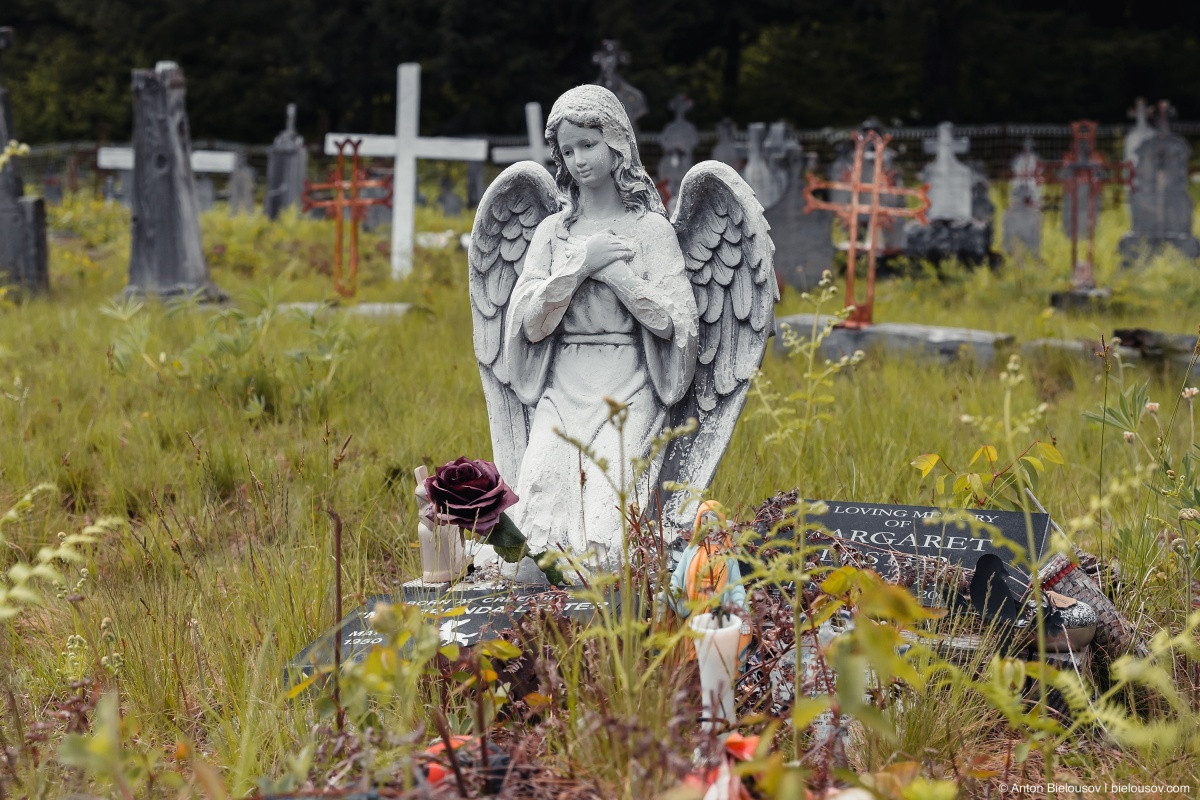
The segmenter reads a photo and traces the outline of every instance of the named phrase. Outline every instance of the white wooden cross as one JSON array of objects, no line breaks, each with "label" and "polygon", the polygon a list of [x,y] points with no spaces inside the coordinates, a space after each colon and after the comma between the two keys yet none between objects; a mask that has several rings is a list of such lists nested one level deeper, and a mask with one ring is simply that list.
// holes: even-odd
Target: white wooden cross
[{"label": "white wooden cross", "polygon": [[392,216],[392,244],[391,259],[393,279],[399,279],[411,273],[414,241],[414,204],[416,189],[416,160],[420,159],[486,161],[488,148],[487,140],[419,136],[420,90],[420,64],[405,63],[398,66],[395,135],[367,135],[351,133],[330,133],[325,136],[324,151],[327,156],[338,154],[337,143],[348,139],[360,139],[359,155],[365,157],[394,157]]},{"label": "white wooden cross", "polygon": [[541,104],[536,102],[528,102],[525,107],[525,118],[529,144],[521,146],[494,147],[492,151],[493,164],[508,164],[523,160],[533,160],[549,167],[552,160],[550,150],[545,140],[545,132]]}]

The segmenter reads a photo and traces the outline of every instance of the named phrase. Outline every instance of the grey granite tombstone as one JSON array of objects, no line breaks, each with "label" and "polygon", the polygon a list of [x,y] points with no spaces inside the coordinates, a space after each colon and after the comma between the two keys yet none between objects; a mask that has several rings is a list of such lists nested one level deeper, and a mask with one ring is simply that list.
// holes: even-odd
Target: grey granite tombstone
[{"label": "grey granite tombstone", "polygon": [[191,164],[191,142],[185,103],[186,85],[182,70],[174,62],[162,61],[152,70],[133,70],[134,146],[132,233],[129,282],[125,294],[150,294],[162,297],[198,293],[206,300],[220,301],[227,296],[210,281],[201,241],[196,185]]},{"label": "grey granite tombstone", "polygon": [[1189,146],[1182,137],[1170,131],[1168,126],[1169,106],[1163,101],[1159,106],[1157,131],[1142,143],[1137,153],[1137,168],[1136,179],[1130,193],[1131,231],[1122,238],[1119,245],[1123,266],[1130,266],[1169,247],[1176,249],[1189,258],[1200,258],[1200,243],[1192,232],[1193,204],[1188,191]]},{"label": "grey granite tombstone", "polygon": [[767,161],[775,180],[780,187],[781,192],[786,190],[789,177],[789,159],[791,154],[792,144],[796,143],[794,137],[791,133],[787,121],[779,120],[770,124],[763,145]]},{"label": "grey granite tombstone", "polygon": [[[12,284],[31,292],[46,291],[49,284],[46,236],[45,204],[42,198],[25,196],[23,182],[17,164],[17,158],[8,161],[0,172],[0,284]],[[16,137],[13,126],[11,108],[7,90],[0,83],[0,150]],[[13,40],[12,28],[0,28],[0,52],[10,46]]]},{"label": "grey granite tombstone", "polygon": [[286,208],[300,205],[307,168],[307,153],[304,147],[304,139],[295,131],[296,104],[288,104],[286,128],[276,136],[269,150],[266,183],[266,194],[264,202],[264,212],[272,221]]},{"label": "grey granite tombstone", "polygon": [[742,171],[742,177],[754,192],[758,200],[766,210],[771,208],[779,199],[782,194],[783,186],[776,172],[772,170],[765,151],[764,144],[767,126],[762,122],[750,124],[748,128],[749,146],[747,161]]},{"label": "grey granite tombstone", "polygon": [[1040,160],[1033,149],[1033,140],[1027,137],[1022,151],[1013,158],[1011,167],[1012,175],[1009,188],[1009,204],[1003,218],[1002,246],[1009,253],[1019,257],[1026,255],[1039,259],[1041,245],[1043,217],[1041,207],[1042,190],[1037,178]]},{"label": "grey granite tombstone", "polygon": [[593,54],[593,62],[600,67],[600,73],[594,83],[609,89],[621,102],[635,130],[639,119],[647,113],[648,109],[644,94],[618,74],[617,70],[620,65],[628,63],[630,54],[620,49],[620,41],[616,39],[606,39],[602,41],[601,48]]},{"label": "grey granite tombstone", "polygon": [[663,154],[658,167],[658,177],[660,182],[665,181],[670,202],[668,211],[673,211],[678,197],[680,183],[688,170],[693,166],[695,148],[699,142],[699,135],[696,127],[684,117],[693,106],[693,102],[683,94],[674,96],[669,106],[675,113],[675,119],[664,128],[660,138]]},{"label": "grey granite tombstone", "polygon": [[809,289],[819,281],[823,271],[833,269],[835,250],[832,237],[833,212],[819,209],[805,214],[805,171],[816,171],[815,153],[806,154],[798,145],[793,145],[788,156],[789,178],[786,190],[778,202],[765,213],[775,245],[775,265],[777,273],[785,283],[801,291]]},{"label": "grey granite tombstone", "polygon": [[246,163],[243,155],[239,155],[238,165],[230,175],[229,184],[229,210],[231,215],[245,214],[252,215],[255,209],[255,191],[256,177],[254,169]]},{"label": "grey granite tombstone", "polygon": [[[896,151],[888,146],[884,149],[881,166],[876,164],[876,156],[874,148],[865,149],[860,179],[865,183],[872,183],[877,166],[894,176],[893,185],[904,185],[895,170]],[[877,233],[879,241],[872,244],[877,253],[892,254],[903,252],[906,246],[906,227],[895,220],[891,225],[883,224]],[[837,156],[829,168],[829,179],[835,181],[845,181],[851,178],[854,156],[854,146],[850,138],[842,142]],[[880,198],[880,205],[887,207],[904,207],[905,197],[897,195],[889,195]],[[861,124],[860,129],[863,133],[873,130],[884,133],[882,124],[872,116]],[[831,190],[829,199],[833,202],[844,204],[850,201],[850,192],[843,190]],[[865,233],[869,219],[864,213],[860,216],[859,235],[865,245]],[[870,203],[868,193],[861,192],[860,202]]]},{"label": "grey granite tombstone", "polygon": [[732,119],[724,118],[718,123],[717,130],[718,140],[714,146],[710,156],[711,159],[727,164],[737,170],[742,166],[737,145],[735,141],[736,125]]}]

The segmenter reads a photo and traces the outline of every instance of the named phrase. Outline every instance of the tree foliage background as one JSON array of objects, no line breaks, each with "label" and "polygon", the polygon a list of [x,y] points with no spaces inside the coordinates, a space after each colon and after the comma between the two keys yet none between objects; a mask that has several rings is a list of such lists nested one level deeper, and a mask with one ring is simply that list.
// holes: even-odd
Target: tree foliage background
[{"label": "tree foliage background", "polygon": [[1200,118],[1200,3],[1136,0],[1106,4],[1036,0],[642,0],[98,0],[5,0],[0,23],[16,28],[16,44],[0,56],[0,77],[12,96],[17,133],[28,142],[70,139],[129,139],[131,119],[130,70],[166,59],[180,62],[188,79],[188,104],[193,136],[267,143],[281,127],[287,102],[299,104],[301,130],[310,137],[332,129],[386,132],[393,128],[395,67],[403,60],[424,65],[422,127],[426,134],[521,133],[524,102],[539,99],[547,109],[558,93],[598,75],[591,57],[602,38],[619,38],[631,57],[621,74],[645,93],[651,109],[642,129],[657,130],[669,120],[668,98],[683,90],[697,102],[690,118],[704,127],[727,115],[740,123],[783,118],[799,127],[850,126],[871,114],[894,123],[1060,121],[1084,117],[1120,122],[1135,96],[1171,98],[1183,117]]}]

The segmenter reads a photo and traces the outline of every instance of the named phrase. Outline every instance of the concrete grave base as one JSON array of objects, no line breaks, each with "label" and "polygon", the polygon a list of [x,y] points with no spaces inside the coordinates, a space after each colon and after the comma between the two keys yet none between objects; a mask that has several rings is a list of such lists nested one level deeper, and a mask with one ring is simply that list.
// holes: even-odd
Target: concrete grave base
[{"label": "concrete grave base", "polygon": [[[875,350],[932,357],[946,364],[965,357],[987,364],[994,362],[998,350],[1012,343],[1015,339],[1011,334],[962,328],[924,325],[912,323],[879,323],[863,329],[834,328],[830,335],[822,342],[821,356],[834,359],[849,355],[858,350],[870,351]],[[776,323],[776,350],[783,352],[782,326],[789,326],[797,333],[807,338],[813,327],[814,315],[802,314],[779,318]],[[829,317],[822,317],[818,322],[818,327],[822,326]]]},{"label": "concrete grave base", "polygon": [[1064,311],[1075,310],[1102,310],[1107,308],[1112,296],[1112,289],[1105,287],[1097,287],[1089,289],[1074,288],[1064,291],[1052,293],[1050,300],[1051,306]]},{"label": "concrete grave base", "polygon": [[324,302],[291,302],[279,304],[279,311],[288,311],[293,310],[310,315],[316,315],[324,312],[338,310],[350,315],[376,318],[393,317],[398,318],[404,315],[412,306],[408,303],[389,303],[385,302],[363,303],[351,305],[336,305]]}]

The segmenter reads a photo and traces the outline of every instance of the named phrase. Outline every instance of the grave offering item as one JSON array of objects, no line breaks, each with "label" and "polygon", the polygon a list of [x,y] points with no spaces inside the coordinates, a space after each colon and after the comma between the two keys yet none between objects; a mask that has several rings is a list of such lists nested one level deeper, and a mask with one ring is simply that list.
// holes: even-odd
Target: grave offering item
[{"label": "grave offering item", "polygon": [[[498,164],[510,164],[518,161],[529,160],[546,165],[549,170],[552,166],[551,154],[545,140],[542,108],[540,103],[530,102],[525,105],[525,118],[528,141],[527,146],[509,147],[493,147],[492,152],[492,162]],[[472,204],[476,205],[482,194],[482,188]]]},{"label": "grave offering item", "polygon": [[[1090,304],[1108,297],[1112,291],[1097,288],[1094,277],[1094,246],[1095,226],[1105,186],[1128,183],[1131,169],[1127,163],[1111,165],[1096,151],[1095,138],[1097,123],[1087,120],[1071,122],[1073,137],[1072,146],[1060,162],[1042,163],[1041,178],[1043,183],[1060,183],[1062,187],[1063,226],[1071,241],[1072,280],[1070,290],[1052,294],[1051,303],[1056,307],[1071,307]],[[1086,256],[1079,255],[1080,238],[1086,238]]]},{"label": "grave offering item", "polygon": [[735,140],[736,134],[736,125],[732,119],[724,118],[717,125],[718,142],[714,145],[711,155],[711,159],[724,163],[739,170],[743,163]]},{"label": "grave offering item", "polygon": [[663,155],[659,163],[658,174],[660,183],[665,182],[666,193],[669,198],[668,211],[673,211],[676,205],[680,185],[684,176],[694,163],[694,150],[699,141],[699,135],[695,126],[684,117],[693,106],[693,101],[681,94],[672,99],[670,107],[675,113],[675,119],[664,128],[660,138]]},{"label": "grave offering item", "polygon": [[304,139],[296,131],[296,104],[290,102],[287,106],[286,128],[275,137],[268,153],[266,196],[264,202],[264,212],[269,219],[275,220],[284,209],[300,204],[307,172],[307,152],[304,146]]},{"label": "grave offering item", "polygon": [[[906,227],[885,214],[873,237],[865,243],[859,243],[859,249],[867,246],[885,256],[904,252],[906,244]],[[849,180],[854,169],[856,141],[853,134],[847,140],[839,145],[838,154],[831,166],[828,175],[830,180],[841,183]],[[895,151],[887,146],[878,159],[878,167],[884,172],[883,181],[889,186],[901,187],[903,183],[895,167]],[[861,167],[862,180],[872,183],[877,165],[876,154],[871,148],[864,152]],[[882,137],[885,133],[881,123],[872,116],[860,125],[860,134],[865,135],[873,131]],[[900,208],[905,207],[905,197],[884,194],[880,201],[883,206]],[[828,199],[833,203],[845,204],[850,201],[849,194],[842,190],[830,190]],[[865,231],[869,226],[869,221],[864,214],[858,222]],[[839,244],[839,249],[847,249],[848,243]]]},{"label": "grave offering item", "polygon": [[[368,179],[360,164],[359,151],[362,140],[352,139],[338,142],[338,161],[327,182],[317,184],[304,181],[303,210],[309,212],[315,209],[323,209],[335,222],[334,289],[340,296],[351,297],[355,295],[358,260],[358,231],[368,209],[377,206],[390,207],[392,202],[391,176],[380,179]],[[350,226],[347,278],[343,278],[343,252],[344,226],[348,216]],[[379,192],[377,196],[368,196],[363,193],[368,190]],[[347,154],[351,160],[347,166]]]},{"label": "grave offering item", "polygon": [[1002,244],[1006,251],[1019,257],[1026,254],[1035,258],[1039,258],[1042,234],[1041,186],[1037,179],[1040,172],[1040,159],[1034,151],[1032,139],[1027,137],[1025,141],[1023,151],[1014,157],[1011,168],[1012,175],[1009,188],[1009,203],[1003,222],[1004,230]]},{"label": "grave offering item", "polygon": [[[495,461],[520,498],[511,515],[534,552],[559,547],[574,554],[594,554],[601,565],[612,565],[620,554],[622,509],[609,479],[620,481],[628,459],[647,456],[653,437],[692,418],[699,420],[695,432],[672,440],[662,457],[636,482],[620,487],[646,509],[654,504],[662,481],[672,480],[698,487],[709,484],[740,413],[751,375],[761,362],[778,295],[772,269],[772,247],[762,210],[746,183],[727,165],[709,161],[695,166],[683,180],[676,214],[669,222],[654,185],[641,163],[632,126],[617,96],[602,87],[586,84],[561,95],[551,111],[546,132],[557,168],[554,182],[538,165],[526,162],[509,167],[489,188],[476,215],[469,256],[475,350],[486,395]],[[665,500],[663,517],[684,528],[691,523],[682,493],[670,493]],[[607,475],[574,442],[611,465]],[[604,397],[623,404],[619,412]]]},{"label": "grave offering item", "polygon": [[826,270],[833,271],[835,251],[832,234],[834,213],[826,208],[807,211],[806,182],[805,173],[816,173],[816,153],[806,153],[797,145],[793,145],[788,156],[789,177],[786,190],[780,200],[765,213],[776,247],[775,259],[776,271],[784,282],[801,291],[812,289]]},{"label": "grave offering item", "polygon": [[[906,229],[907,252],[912,256],[937,263],[948,257],[955,257],[965,264],[976,265],[986,261],[992,238],[992,209],[987,197],[987,181],[970,167],[958,160],[956,153],[967,153],[969,144],[966,138],[954,139],[952,123],[944,122],[938,125],[937,140],[925,143],[925,151],[935,153],[935,159],[922,170],[922,178],[929,186],[928,224],[910,223]],[[979,209],[986,217],[977,217],[975,205],[982,205]],[[976,203],[979,195],[985,200],[982,204]]]},{"label": "grave offering item", "polygon": [[1120,239],[1119,247],[1123,266],[1129,267],[1168,248],[1174,248],[1190,259],[1200,257],[1200,243],[1192,232],[1193,204],[1188,191],[1189,146],[1182,137],[1169,131],[1169,119],[1172,109],[1167,101],[1158,103],[1156,132],[1143,141],[1137,152],[1137,171],[1129,197],[1131,216],[1131,231]]},{"label": "grave offering item", "polygon": [[[877,248],[870,246],[879,240],[877,236],[881,224],[905,217],[927,222],[926,213],[929,207],[928,185],[917,189],[909,189],[893,185],[888,171],[877,167],[883,163],[890,135],[881,135],[874,129],[865,133],[854,133],[855,150],[847,179],[839,181],[823,181],[810,173],[805,190],[806,211],[825,210],[835,213],[847,227],[849,239],[846,274],[847,280],[846,302],[854,305],[854,309],[842,325],[849,328],[864,328],[872,323]],[[868,249],[867,297],[860,304],[854,290],[857,254],[861,245]],[[866,219],[866,245],[859,244],[859,225]],[[920,201],[920,206],[909,208],[904,206],[905,198],[912,196]],[[846,198],[826,200],[819,199],[814,192],[827,188],[831,198]],[[868,164],[872,165],[868,177],[865,173]],[[866,157],[869,148],[872,157]]]},{"label": "grave offering item", "polygon": [[[26,196],[16,157],[10,157],[0,169],[0,286],[7,284],[18,286],[29,292],[47,291],[49,287],[46,230],[45,203],[42,198]],[[4,151],[9,142],[16,140],[9,97],[6,89],[0,83],[0,152]],[[13,28],[0,28],[0,53],[13,43]]]},{"label": "grave offering item", "polygon": [[202,248],[189,128],[185,104],[185,82],[182,70],[173,61],[157,62],[154,70],[135,69],[132,74],[134,115],[132,218],[132,236],[129,283],[125,294],[153,294],[161,297],[198,293],[207,301],[224,301],[228,296],[210,282]]},{"label": "grave offering item", "polygon": [[1146,102],[1144,98],[1138,97],[1134,107],[1128,111],[1129,117],[1135,120],[1134,126],[1128,130],[1125,139],[1123,151],[1124,161],[1136,169],[1138,162],[1138,151],[1143,143],[1154,135],[1155,131],[1148,121],[1148,111]]},{"label": "grave offering item", "polygon": [[422,582],[431,584],[448,582],[463,572],[468,562],[463,544],[461,530],[457,525],[443,524],[437,521],[425,484],[429,470],[423,465],[415,469],[418,513],[418,540],[422,565]]},{"label": "grave offering item", "polygon": [[620,41],[616,39],[604,39],[600,49],[593,54],[592,62],[600,67],[600,73],[594,83],[603,87],[614,93],[620,101],[630,121],[632,128],[636,131],[637,121],[648,112],[648,108],[644,94],[624,80],[617,72],[619,66],[629,63],[629,54],[620,49]]},{"label": "grave offering item", "polygon": [[400,64],[397,70],[396,133],[390,136],[343,133],[326,134],[324,145],[325,155],[336,155],[340,152],[338,143],[347,139],[361,139],[359,157],[394,157],[392,217],[392,243],[391,256],[392,278],[398,280],[411,273],[415,232],[414,221],[414,206],[417,196],[416,163],[417,159],[458,160],[470,162],[486,161],[488,145],[486,140],[419,136],[420,96],[420,65],[415,63]]},{"label": "grave offering item", "polygon": [[782,195],[784,187],[777,173],[771,168],[764,146],[767,126],[763,123],[751,123],[748,127],[749,150],[746,164],[742,171],[742,176],[764,208],[769,209],[774,206]]},{"label": "grave offering item", "polygon": [[738,674],[739,661],[738,657],[742,620],[735,615],[725,614],[703,613],[689,618],[688,627],[700,636],[694,642],[700,674],[704,717],[701,729],[709,731],[725,729],[736,722],[736,709],[733,692],[733,679]]}]

